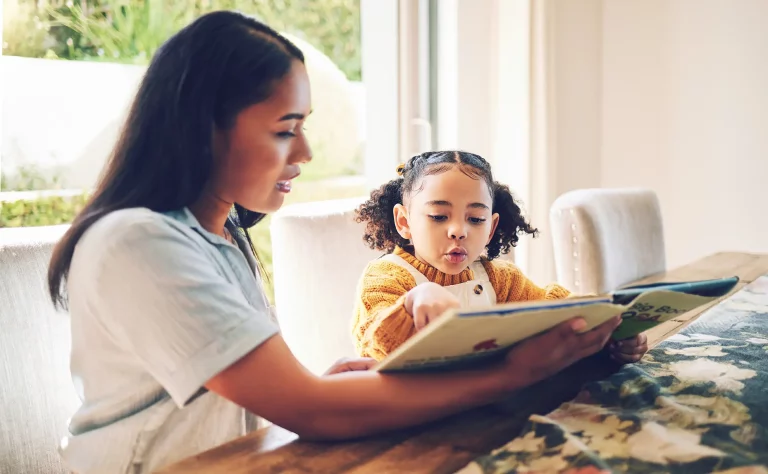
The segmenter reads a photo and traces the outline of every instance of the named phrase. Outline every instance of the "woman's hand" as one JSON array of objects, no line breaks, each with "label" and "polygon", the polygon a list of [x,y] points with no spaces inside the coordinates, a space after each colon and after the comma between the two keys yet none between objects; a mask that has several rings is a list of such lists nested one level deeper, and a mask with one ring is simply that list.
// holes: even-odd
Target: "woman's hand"
[{"label": "woman's hand", "polygon": [[550,330],[540,335],[527,339],[511,349],[506,358],[505,364],[509,370],[515,373],[522,373],[527,384],[532,384],[544,379],[562,370],[583,358],[587,357],[598,352],[605,346],[611,334],[621,322],[621,317],[617,316],[586,332],[580,332],[586,327],[586,322],[581,318],[575,318],[562,323]]},{"label": "woman's hand", "polygon": [[371,358],[342,358],[333,364],[323,375],[326,376],[347,372],[358,371],[365,371],[370,369],[376,365],[377,361]]},{"label": "woman's hand", "polygon": [[649,349],[647,336],[642,333],[634,337],[617,341],[610,341],[606,347],[611,358],[615,361],[621,364],[634,363],[639,361]]},{"label": "woman's hand", "polygon": [[458,308],[460,304],[459,300],[451,293],[443,287],[435,283],[430,282],[419,285],[409,291],[406,296],[405,303],[405,309],[413,318],[415,327],[418,332],[428,324],[438,318],[447,310],[453,308]]}]

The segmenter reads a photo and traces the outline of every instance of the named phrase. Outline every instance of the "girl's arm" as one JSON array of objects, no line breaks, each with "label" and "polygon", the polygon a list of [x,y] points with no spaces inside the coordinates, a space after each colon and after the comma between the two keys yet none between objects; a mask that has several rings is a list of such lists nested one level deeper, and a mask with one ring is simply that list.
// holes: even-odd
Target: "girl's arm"
[{"label": "girl's arm", "polygon": [[413,318],[405,309],[405,296],[415,285],[413,278],[405,269],[380,259],[368,265],[358,285],[354,316],[353,336],[358,354],[363,357],[370,357],[381,360],[411,337],[416,331]]},{"label": "girl's arm", "polygon": [[516,346],[502,363],[484,369],[443,374],[386,375],[375,372],[351,372],[324,377],[313,376],[295,359],[281,337],[276,335],[231,366],[212,378],[206,385],[208,389],[305,438],[326,439],[345,439],[420,424],[466,409],[498,401],[514,391],[543,379],[576,361],[599,350],[618,323],[615,319],[585,334],[576,333],[585,323],[579,319],[566,322],[544,334],[528,340]]}]

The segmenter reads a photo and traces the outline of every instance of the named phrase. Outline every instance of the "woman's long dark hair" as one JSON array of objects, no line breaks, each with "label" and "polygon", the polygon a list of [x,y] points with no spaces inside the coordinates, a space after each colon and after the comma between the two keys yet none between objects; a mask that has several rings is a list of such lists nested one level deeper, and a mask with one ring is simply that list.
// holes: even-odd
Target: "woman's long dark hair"
[{"label": "woman's long dark hair", "polygon": [[[174,35],[157,51],[148,68],[134,100],[120,137],[88,203],[54,249],[48,272],[49,293],[54,305],[61,308],[67,308],[66,281],[76,244],[88,228],[108,213],[125,208],[142,207],[158,212],[174,210],[190,205],[198,199],[211,175],[213,165],[212,142],[214,127],[227,130],[233,126],[237,115],[245,108],[268,98],[275,83],[288,73],[294,60],[304,61],[303,54],[295,45],[264,24],[236,12],[219,11],[204,15]],[[265,217],[235,204],[229,224],[240,229],[254,250],[246,229]]]}]

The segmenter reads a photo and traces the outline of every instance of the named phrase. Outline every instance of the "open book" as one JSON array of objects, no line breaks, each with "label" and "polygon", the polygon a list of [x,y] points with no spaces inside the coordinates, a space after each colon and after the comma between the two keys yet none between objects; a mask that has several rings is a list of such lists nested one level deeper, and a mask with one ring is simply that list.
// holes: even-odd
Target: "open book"
[{"label": "open book", "polygon": [[621,313],[623,321],[611,337],[618,340],[632,337],[666,321],[727,295],[739,281],[738,277],[719,279],[673,283],[660,283],[623,288],[606,295],[594,297],[577,297],[558,300],[513,303],[493,306],[478,310],[451,310],[412,337],[377,365],[375,369],[382,372],[438,370],[453,370],[472,366],[485,360],[501,356],[514,344],[551,328],[564,321],[579,316],[585,318],[587,331]]}]

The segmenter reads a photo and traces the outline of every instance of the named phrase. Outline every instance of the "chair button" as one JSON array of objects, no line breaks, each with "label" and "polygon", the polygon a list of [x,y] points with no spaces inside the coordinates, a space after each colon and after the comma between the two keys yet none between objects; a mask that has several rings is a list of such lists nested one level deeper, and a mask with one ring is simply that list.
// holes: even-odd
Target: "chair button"
[{"label": "chair button", "polygon": [[482,285],[479,284],[474,287],[474,292],[477,296],[478,295],[482,294],[483,290],[483,289]]}]

